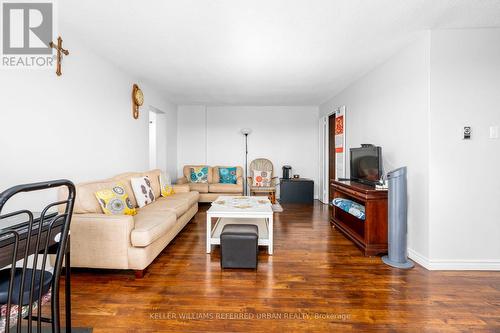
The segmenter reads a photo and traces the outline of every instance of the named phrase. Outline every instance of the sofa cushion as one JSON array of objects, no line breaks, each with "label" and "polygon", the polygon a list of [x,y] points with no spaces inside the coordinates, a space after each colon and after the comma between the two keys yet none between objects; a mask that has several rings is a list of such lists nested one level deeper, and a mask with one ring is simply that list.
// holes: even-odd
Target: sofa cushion
[{"label": "sofa cushion", "polygon": [[171,183],[171,179],[169,174],[166,172],[161,172],[160,175],[160,186],[161,196],[163,197],[167,197],[175,193],[174,189]]},{"label": "sofa cushion", "polygon": [[140,208],[141,208],[155,201],[156,197],[153,192],[151,185],[151,180],[146,176],[141,176],[143,177],[131,178],[131,182],[135,197]]},{"label": "sofa cushion", "polygon": [[96,192],[95,195],[102,208],[103,212],[108,215],[136,215],[137,211],[135,207],[132,204],[122,184],[118,183],[111,188],[102,190]]},{"label": "sofa cushion", "polygon": [[189,208],[190,207],[197,203],[199,199],[199,193],[195,191],[190,191],[192,192],[185,192],[177,193],[177,192],[170,197],[174,199],[179,199],[186,200],[188,204]]},{"label": "sofa cushion", "polygon": [[218,183],[214,184],[210,184],[209,187],[209,192],[212,193],[242,193],[243,189],[242,185],[236,184],[227,184]]},{"label": "sofa cushion", "polygon": [[189,177],[190,182],[195,183],[208,183],[208,167],[204,166],[206,167],[192,167],[190,173],[190,179]]},{"label": "sofa cushion", "polygon": [[[228,168],[228,166],[217,166],[213,167],[213,181],[209,183],[220,183],[220,169],[223,168]],[[243,172],[243,168],[239,166],[236,166],[236,180],[237,182],[240,181],[242,182]]]},{"label": "sofa cushion", "polygon": [[235,167],[220,167],[218,168],[219,172],[219,183],[226,184],[236,184],[237,182],[237,168]]},{"label": "sofa cushion", "polygon": [[[74,209],[74,213],[102,213],[101,207],[95,195],[95,193],[102,190],[109,189],[116,185],[116,181],[103,180],[101,181],[83,183],[76,185],[76,197]],[[132,200],[133,192],[126,185],[122,183],[130,199],[133,207],[134,205],[135,199]],[[60,193],[61,197],[67,193],[68,192],[61,191]]]},{"label": "sofa cushion", "polygon": [[143,173],[140,175],[145,176],[146,176],[150,179],[151,183],[151,188],[153,189],[153,193],[156,198],[160,197],[161,190],[160,183],[160,178],[161,170],[159,169],[155,169]]},{"label": "sofa cushion", "polygon": [[190,208],[189,200],[180,198],[176,199],[173,195],[169,197],[161,197],[151,204],[150,204],[145,207],[141,208],[141,210],[152,211],[160,211],[168,212],[166,211],[174,212],[178,218],[181,216]]},{"label": "sofa cushion", "polygon": [[252,170],[253,176],[253,182],[252,186],[259,187],[263,187],[270,186],[272,177],[271,172],[268,171]]},{"label": "sofa cushion", "polygon": [[209,184],[205,183],[189,183],[189,187],[191,191],[196,191],[200,193],[208,193],[209,189]]},{"label": "sofa cushion", "polygon": [[190,180],[191,172],[191,168],[202,167],[208,167],[208,174],[207,172],[208,179],[208,183],[210,183],[214,182],[213,179],[213,168],[209,166],[205,165],[185,165],[183,168],[183,174],[186,179],[186,181],[189,181]]},{"label": "sofa cushion", "polygon": [[122,184],[123,184],[128,194],[132,204],[134,207],[138,207],[137,201],[134,194],[131,183],[131,178],[137,177],[141,177],[141,173],[135,172],[126,172],[128,173],[123,173],[115,176],[111,179],[121,183]]},{"label": "sofa cushion", "polygon": [[135,247],[146,247],[165,234],[172,228],[173,228],[177,220],[176,216],[173,212],[167,211],[161,211],[143,208],[139,210],[138,214],[134,218],[135,226],[131,233],[131,244]]},{"label": "sofa cushion", "polygon": [[[128,172],[117,175],[110,179],[114,180],[118,180],[124,184],[126,188],[127,192],[132,193],[128,188],[132,189],[130,181],[131,178],[135,178],[143,176],[149,177],[155,198],[160,196],[160,185],[159,178],[161,171],[160,169],[155,169],[150,171],[144,172]],[[131,198],[133,205],[137,206],[135,196],[133,199]]]}]

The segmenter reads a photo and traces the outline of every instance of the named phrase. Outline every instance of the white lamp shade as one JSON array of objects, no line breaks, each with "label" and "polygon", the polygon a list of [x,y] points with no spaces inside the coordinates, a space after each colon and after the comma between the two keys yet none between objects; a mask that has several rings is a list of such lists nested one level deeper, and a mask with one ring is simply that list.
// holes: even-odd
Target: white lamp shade
[{"label": "white lamp shade", "polygon": [[252,131],[252,129],[248,128],[243,128],[242,130],[241,128],[241,133],[244,135],[249,135]]}]

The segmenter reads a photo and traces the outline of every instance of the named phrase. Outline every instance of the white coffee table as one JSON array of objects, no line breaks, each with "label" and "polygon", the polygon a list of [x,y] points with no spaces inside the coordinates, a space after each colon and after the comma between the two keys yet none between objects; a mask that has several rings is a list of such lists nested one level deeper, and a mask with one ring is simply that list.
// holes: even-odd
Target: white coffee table
[{"label": "white coffee table", "polygon": [[[270,201],[264,197],[232,196],[220,196],[212,204],[209,210],[207,211],[206,226],[207,233],[206,237],[206,252],[210,254],[212,245],[220,245],[220,235],[225,224],[253,224],[258,226],[259,232],[259,236],[258,245],[267,246],[269,254],[273,255],[273,213]],[[212,219],[217,218],[215,223],[212,227]]]}]

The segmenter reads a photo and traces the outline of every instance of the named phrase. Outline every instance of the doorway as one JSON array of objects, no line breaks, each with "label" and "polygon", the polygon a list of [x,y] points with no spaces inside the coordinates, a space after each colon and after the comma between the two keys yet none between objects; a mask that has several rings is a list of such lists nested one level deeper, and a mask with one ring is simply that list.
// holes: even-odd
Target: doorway
[{"label": "doorway", "polygon": [[322,203],[327,204],[331,201],[331,195],[329,192],[330,181],[336,177],[335,158],[335,112],[325,116],[320,119],[319,129],[320,137],[320,166],[319,189],[320,192],[319,199]]},{"label": "doorway", "polygon": [[[328,186],[328,190],[330,186],[330,182],[336,178],[336,155],[335,136],[335,132],[336,114],[334,113],[328,116]],[[330,202],[333,200],[333,192],[329,191],[328,202]]]},{"label": "doorway", "polygon": [[346,177],[346,139],[345,130],[346,110],[345,106],[340,106],[335,108],[332,112],[320,118],[319,125],[319,134],[320,140],[319,145],[320,149],[319,158],[320,156],[319,179],[319,200],[323,203],[327,204],[333,199],[329,189],[331,180]]},{"label": "doorway", "polygon": [[164,112],[154,107],[150,106],[149,115],[149,169],[154,169],[158,168],[166,171],[167,157],[167,121],[166,116]]}]

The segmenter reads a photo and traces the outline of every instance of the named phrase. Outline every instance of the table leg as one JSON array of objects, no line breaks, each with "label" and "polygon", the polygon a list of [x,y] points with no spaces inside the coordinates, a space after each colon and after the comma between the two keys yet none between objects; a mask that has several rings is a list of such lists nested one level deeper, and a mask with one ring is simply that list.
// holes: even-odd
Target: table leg
[{"label": "table leg", "polygon": [[270,200],[272,204],[276,204],[276,192],[272,191],[274,192],[270,192]]},{"label": "table leg", "polygon": [[271,255],[273,254],[273,215],[271,215],[268,219],[268,234],[269,239],[268,254]]},{"label": "table leg", "polygon": [[211,215],[207,213],[206,222],[206,253],[210,254],[211,252]]},{"label": "table leg", "polygon": [[70,255],[70,240],[68,235],[67,252],[65,256],[65,305],[66,327],[66,333],[71,333],[72,328],[71,327],[71,281],[70,283],[71,278]]}]

